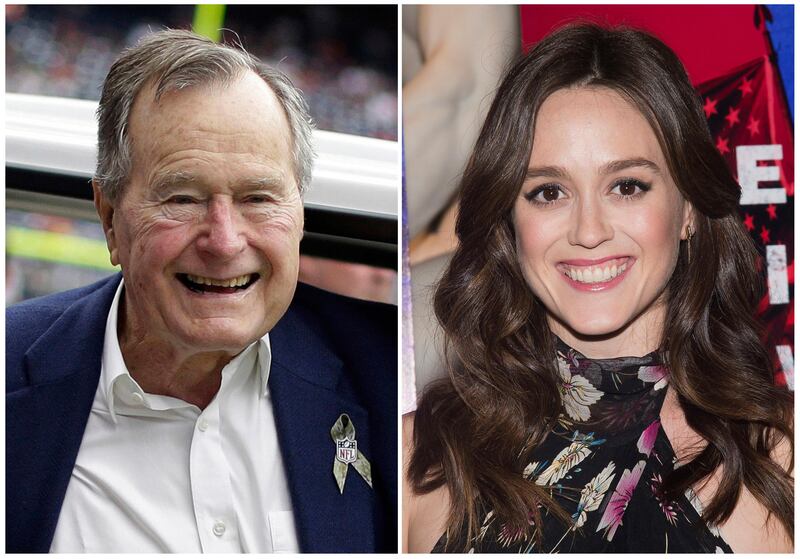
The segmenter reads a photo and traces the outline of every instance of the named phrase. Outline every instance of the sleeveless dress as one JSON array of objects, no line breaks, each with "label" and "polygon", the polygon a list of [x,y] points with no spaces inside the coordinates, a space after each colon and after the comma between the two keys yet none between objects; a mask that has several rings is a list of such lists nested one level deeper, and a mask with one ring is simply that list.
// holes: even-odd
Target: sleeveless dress
[{"label": "sleeveless dress", "polygon": [[[588,359],[557,338],[557,363],[560,374],[563,409],[557,425],[540,445],[532,451],[521,475],[548,489],[555,500],[572,518],[569,526],[542,510],[543,530],[526,535],[507,526],[488,509],[480,513],[481,526],[469,552],[500,552],[515,553],[542,552],[574,553],[581,552],[682,552],[729,553],[733,552],[715,528],[704,523],[700,515],[700,503],[691,490],[676,500],[667,499],[661,490],[662,479],[672,470],[676,457],[659,419],[670,375],[657,351],[641,358]],[[432,552],[445,552],[446,536],[442,536]]]}]

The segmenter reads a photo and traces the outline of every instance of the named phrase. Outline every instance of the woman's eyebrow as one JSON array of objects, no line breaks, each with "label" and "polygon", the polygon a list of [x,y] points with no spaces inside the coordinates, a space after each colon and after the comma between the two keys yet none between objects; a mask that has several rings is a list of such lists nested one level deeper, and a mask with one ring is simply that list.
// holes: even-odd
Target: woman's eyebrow
[{"label": "woman's eyebrow", "polygon": [[540,167],[528,167],[526,174],[526,180],[528,179],[541,177],[565,179],[569,176],[568,172],[563,167],[555,166],[542,166]]},{"label": "woman's eyebrow", "polygon": [[[661,168],[654,162],[645,158],[632,158],[628,159],[618,160],[604,164],[599,171],[603,175],[613,174],[630,168],[643,167],[648,169],[660,175],[663,175]],[[569,177],[569,173],[564,167],[556,166],[540,166],[527,168],[525,179],[529,179],[543,177],[550,178],[565,179]]]},{"label": "woman's eyebrow", "polygon": [[632,158],[622,160],[612,161],[602,166],[601,173],[605,175],[616,173],[634,167],[644,167],[660,175],[663,174],[660,167],[654,162],[644,158]]}]

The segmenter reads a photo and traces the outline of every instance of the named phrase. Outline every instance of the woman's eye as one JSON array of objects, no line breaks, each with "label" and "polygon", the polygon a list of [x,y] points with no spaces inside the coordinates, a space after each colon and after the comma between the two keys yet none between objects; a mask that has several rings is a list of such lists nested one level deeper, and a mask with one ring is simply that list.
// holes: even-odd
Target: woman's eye
[{"label": "woman's eye", "polygon": [[648,191],[651,187],[650,185],[639,180],[633,179],[626,179],[616,183],[612,189],[611,192],[626,198],[632,197]]},{"label": "woman's eye", "polygon": [[527,194],[526,197],[528,200],[537,204],[548,204],[553,203],[564,197],[564,194],[558,185],[551,185],[547,184],[536,188]]}]

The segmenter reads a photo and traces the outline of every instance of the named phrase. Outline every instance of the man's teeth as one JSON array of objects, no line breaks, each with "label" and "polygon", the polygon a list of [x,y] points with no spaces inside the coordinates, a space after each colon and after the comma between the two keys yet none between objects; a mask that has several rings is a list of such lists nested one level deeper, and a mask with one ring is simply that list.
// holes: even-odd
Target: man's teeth
[{"label": "man's teeth", "polygon": [[622,264],[618,266],[615,264],[605,267],[588,267],[576,268],[570,267],[566,269],[565,274],[575,281],[588,284],[595,283],[606,282],[616,277],[627,269],[627,264]]},{"label": "man's teeth", "polygon": [[221,287],[239,287],[245,285],[250,281],[252,274],[248,274],[229,279],[220,280],[187,274],[187,278],[190,282],[201,285],[205,285]]}]

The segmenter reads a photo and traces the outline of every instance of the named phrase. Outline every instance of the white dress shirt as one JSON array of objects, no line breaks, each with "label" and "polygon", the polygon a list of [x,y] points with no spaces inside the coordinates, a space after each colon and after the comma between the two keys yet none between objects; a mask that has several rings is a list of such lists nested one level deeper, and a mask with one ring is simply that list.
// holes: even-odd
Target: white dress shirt
[{"label": "white dress shirt", "polygon": [[219,392],[204,410],[177,398],[146,393],[130,375],[123,360],[117,336],[117,318],[122,286],[121,282],[111,306],[106,325],[100,380],[54,535],[50,552],[299,552],[286,475],[280,451],[268,385],[271,356],[268,334],[249,346],[224,367]]}]

